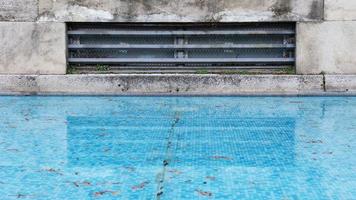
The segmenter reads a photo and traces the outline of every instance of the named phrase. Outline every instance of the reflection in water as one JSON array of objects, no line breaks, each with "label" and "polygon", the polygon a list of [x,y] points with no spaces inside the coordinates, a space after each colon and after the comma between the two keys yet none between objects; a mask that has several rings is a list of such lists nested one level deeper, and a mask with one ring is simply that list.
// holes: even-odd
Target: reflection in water
[{"label": "reflection in water", "polygon": [[1,199],[147,199],[196,199],[200,198],[223,199],[355,199],[356,163],[355,153],[356,139],[356,98],[346,97],[307,97],[303,98],[291,97],[170,97],[0,97],[0,111],[3,115],[0,119],[0,193]]},{"label": "reflection in water", "polygon": [[[168,137],[170,130],[169,120],[157,120],[157,116],[137,117],[127,119],[123,116],[119,118],[97,117],[68,117],[68,141],[68,162],[70,166],[90,167],[95,166],[146,166],[153,165],[158,166],[168,159],[174,159],[173,163],[177,165],[184,165],[211,166],[215,165],[232,166],[265,167],[278,166],[282,164],[285,166],[294,164],[294,138],[295,120],[291,118],[212,118],[197,118],[181,115],[180,120],[174,127],[172,137]],[[166,155],[167,148],[171,151],[173,155]]]}]

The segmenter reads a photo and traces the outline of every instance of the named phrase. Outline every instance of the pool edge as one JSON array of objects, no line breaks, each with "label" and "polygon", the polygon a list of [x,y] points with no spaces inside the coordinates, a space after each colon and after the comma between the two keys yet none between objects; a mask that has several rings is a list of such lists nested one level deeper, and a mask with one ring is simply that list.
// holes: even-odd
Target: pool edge
[{"label": "pool edge", "polygon": [[0,95],[124,95],[132,96],[130,95],[149,96],[153,95],[188,96],[262,96],[266,95],[271,96],[309,96],[330,95],[335,96],[356,95],[356,75],[254,75],[199,75],[193,74],[189,75],[175,74],[125,74],[115,75],[111,74],[109,75],[0,75]]}]

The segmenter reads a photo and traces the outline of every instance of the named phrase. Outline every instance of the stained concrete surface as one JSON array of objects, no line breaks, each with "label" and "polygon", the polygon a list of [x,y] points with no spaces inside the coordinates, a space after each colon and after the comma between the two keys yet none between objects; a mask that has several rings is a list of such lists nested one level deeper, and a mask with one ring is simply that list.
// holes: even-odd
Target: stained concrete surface
[{"label": "stained concrete surface", "polygon": [[22,76],[16,75],[12,76],[6,75],[0,75],[0,93],[4,94],[8,93],[29,94],[75,94],[106,95],[148,94],[191,95],[223,95],[252,94],[301,94],[320,93],[324,91],[323,82],[323,76],[319,75],[308,76],[288,75],[136,75],[52,75]]},{"label": "stained concrete surface", "polygon": [[356,1],[354,0],[325,0],[325,19],[328,20],[356,20]]},{"label": "stained concrete surface", "polygon": [[264,21],[310,21],[321,20],[323,17],[323,0],[227,0],[144,0],[146,1],[138,0],[109,0],[105,1],[87,0],[63,0],[59,1],[47,0],[39,0],[39,14],[38,19],[41,21],[108,21],[131,22],[207,22]]},{"label": "stained concrete surface", "polygon": [[37,19],[38,13],[38,1],[36,0],[0,0],[0,21],[34,21]]},{"label": "stained concrete surface", "polygon": [[66,40],[65,23],[45,23],[23,22],[0,22],[0,42],[1,46],[0,51],[0,74],[66,74]]},{"label": "stained concrete surface", "polygon": [[297,61],[296,64],[297,74],[318,74],[322,73],[329,74],[356,74],[356,51],[354,51],[356,42],[356,21],[330,21],[319,23],[303,22],[297,23],[297,44],[296,57]]}]

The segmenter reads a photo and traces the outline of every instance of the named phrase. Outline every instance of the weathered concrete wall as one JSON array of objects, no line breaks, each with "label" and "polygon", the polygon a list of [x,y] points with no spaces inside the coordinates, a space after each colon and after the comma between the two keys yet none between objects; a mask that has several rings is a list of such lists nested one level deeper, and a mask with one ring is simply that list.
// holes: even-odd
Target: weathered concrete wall
[{"label": "weathered concrete wall", "polygon": [[129,0],[109,0],[105,1],[89,0],[63,0],[59,1],[47,0],[39,0],[39,21],[109,21],[132,22],[215,22],[219,21],[223,22],[242,21],[291,21],[320,20],[323,16],[323,0]]},{"label": "weathered concrete wall", "polygon": [[108,0],[104,1],[92,0],[62,0],[58,1],[52,0],[0,0],[0,21],[54,21],[58,22],[77,21],[107,21],[130,22],[213,22],[220,21],[224,22],[249,21],[300,21],[321,20],[323,16],[323,0],[128,0]]},{"label": "weathered concrete wall", "polygon": [[82,94],[105,95],[150,94],[188,94],[190,95],[235,94],[302,94],[319,93],[323,92],[323,77],[319,75],[311,76],[271,75],[255,75],[251,76],[245,75],[46,75],[18,76],[20,75],[8,76],[0,75],[0,93],[40,94]]},{"label": "weathered concrete wall", "polygon": [[0,0],[0,21],[35,21],[38,15],[38,4],[37,0]]},{"label": "weathered concrete wall", "polygon": [[235,22],[258,21],[297,21],[297,72],[301,74],[318,74],[323,72],[329,74],[356,74],[356,54],[353,47],[356,42],[356,0],[350,0],[107,0],[103,1],[93,0],[0,0],[0,30],[1,36],[0,41],[2,45],[0,52],[0,74],[65,74],[66,59],[65,54],[65,26],[62,22],[80,21],[91,22]]},{"label": "weathered concrete wall", "polygon": [[328,20],[356,20],[356,1],[354,0],[325,0],[325,19]]},{"label": "weathered concrete wall", "polygon": [[355,49],[356,39],[356,21],[327,21],[320,23],[298,23],[297,28],[297,73],[302,74],[318,74],[322,73],[331,74],[356,74],[356,53]]},{"label": "weathered concrete wall", "polygon": [[1,46],[0,51],[0,74],[65,74],[66,70],[66,42],[65,23],[44,23],[22,22],[0,22],[0,42]]}]

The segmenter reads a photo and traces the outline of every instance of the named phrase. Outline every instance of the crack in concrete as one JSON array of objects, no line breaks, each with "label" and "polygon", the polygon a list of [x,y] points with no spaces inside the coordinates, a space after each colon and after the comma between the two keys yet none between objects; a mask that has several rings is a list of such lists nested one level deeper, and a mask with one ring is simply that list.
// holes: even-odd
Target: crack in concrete
[{"label": "crack in concrete", "polygon": [[171,124],[170,129],[168,133],[166,150],[163,162],[163,167],[161,172],[157,174],[156,180],[158,184],[157,186],[156,197],[157,200],[160,200],[164,192],[164,182],[167,169],[168,165],[169,165],[173,155],[172,154],[172,149],[173,143],[172,141],[174,136],[175,130],[176,125],[179,123],[180,119],[180,114],[179,112],[175,112],[174,118]]},{"label": "crack in concrete", "polygon": [[326,78],[324,72],[322,75],[323,81],[322,85],[323,87],[323,91],[326,92],[327,92],[326,85]]}]

